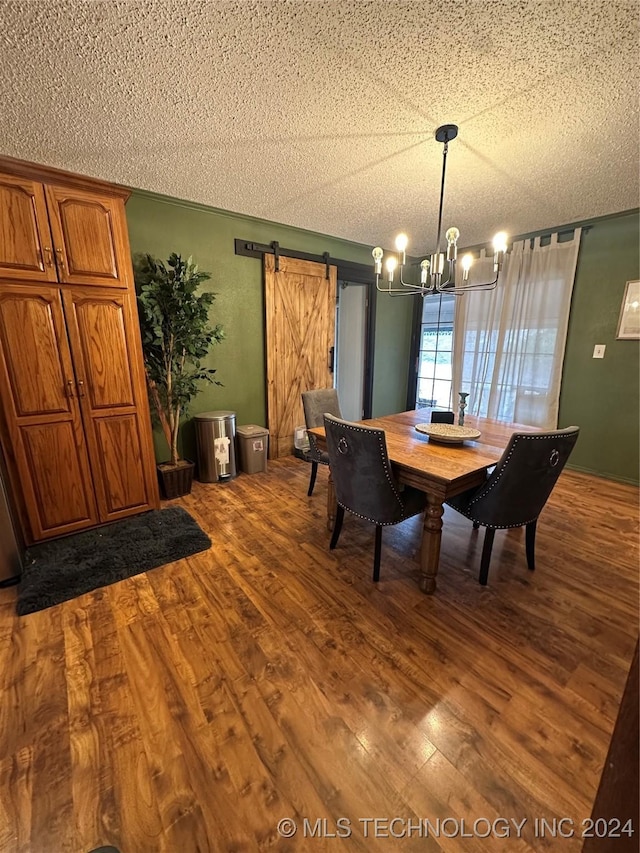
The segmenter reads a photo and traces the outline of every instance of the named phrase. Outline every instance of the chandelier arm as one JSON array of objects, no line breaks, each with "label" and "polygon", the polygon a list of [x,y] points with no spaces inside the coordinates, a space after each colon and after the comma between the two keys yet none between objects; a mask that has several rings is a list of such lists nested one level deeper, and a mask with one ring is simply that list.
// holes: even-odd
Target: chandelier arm
[{"label": "chandelier arm", "polygon": [[[392,297],[401,296],[414,296],[419,295],[423,297],[429,296],[434,294],[436,292],[434,290],[421,288],[422,289],[414,290],[391,291],[387,293]],[[386,293],[388,291],[383,291]]]},{"label": "chandelier arm", "polygon": [[399,279],[401,284],[406,287],[409,287],[414,286],[404,281],[403,276],[404,264],[400,264],[399,275]]},{"label": "chandelier arm", "polygon": [[[400,272],[399,281],[403,288],[411,289],[411,291],[417,291],[422,293],[427,292],[434,292],[434,287],[432,285],[428,287],[422,284],[414,284],[404,281],[402,274],[404,266],[402,263],[399,268]],[[405,290],[400,288],[391,288],[391,285],[387,288],[381,288],[379,285],[380,277],[376,274],[376,287],[379,292],[386,293],[395,293],[400,294],[405,293]]]},{"label": "chandelier arm", "polygon": [[425,296],[430,295],[436,292],[433,287],[424,287],[420,285],[406,285],[406,288],[384,288],[380,287],[378,282],[376,282],[376,288],[378,292],[393,296],[411,296],[420,295]]},{"label": "chandelier arm", "polygon": [[447,280],[443,282],[436,286],[436,290],[439,292],[443,292],[447,289],[447,285],[455,284],[455,268],[456,260],[449,260],[449,272]]},{"label": "chandelier arm", "polygon": [[438,292],[448,293],[456,295],[476,290],[481,291],[486,291],[495,289],[498,281],[498,276],[491,282],[487,282],[478,284],[463,285],[459,285],[449,288],[444,288],[443,284],[440,287],[436,288]]},{"label": "chandelier arm", "polygon": [[497,278],[493,282],[489,282],[470,286],[458,286],[454,289],[460,292],[468,292],[476,290],[481,291],[485,291],[494,290],[497,285]]},{"label": "chandelier arm", "polygon": [[406,282],[401,280],[401,284],[402,284],[404,288],[420,291],[429,290],[434,290],[432,285],[427,286],[423,284],[414,284]]}]

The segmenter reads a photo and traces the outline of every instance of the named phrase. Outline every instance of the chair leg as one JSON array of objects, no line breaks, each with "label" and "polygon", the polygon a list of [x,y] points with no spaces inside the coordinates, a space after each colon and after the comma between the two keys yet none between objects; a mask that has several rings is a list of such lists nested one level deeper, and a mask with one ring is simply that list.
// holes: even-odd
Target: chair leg
[{"label": "chair leg", "polygon": [[308,491],[308,496],[312,496],[315,484],[318,468],[318,462],[311,462],[312,467]]},{"label": "chair leg", "polygon": [[382,537],[382,525],[376,525],[374,558],[373,577],[373,582],[378,582],[380,575],[381,547]]},{"label": "chair leg", "polygon": [[334,549],[336,547],[341,530],[344,517],[344,508],[339,505],[336,508],[336,513],[332,537],[330,543],[330,549]]},{"label": "chair leg", "polygon": [[487,584],[489,567],[491,557],[491,553],[495,534],[495,530],[487,527],[485,531],[479,578],[479,582],[482,586]]},{"label": "chair leg", "polygon": [[526,525],[526,535],[525,539],[527,564],[529,570],[534,571],[535,569],[535,540],[537,519]]}]

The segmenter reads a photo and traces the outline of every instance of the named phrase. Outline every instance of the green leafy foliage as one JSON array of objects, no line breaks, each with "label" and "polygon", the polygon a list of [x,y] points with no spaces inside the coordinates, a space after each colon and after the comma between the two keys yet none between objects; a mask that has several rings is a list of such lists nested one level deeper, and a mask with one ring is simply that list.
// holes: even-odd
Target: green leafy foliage
[{"label": "green leafy foliage", "polygon": [[178,460],[177,441],[181,416],[185,414],[191,401],[199,391],[203,382],[222,385],[214,376],[216,371],[201,364],[212,345],[225,339],[221,324],[211,326],[209,312],[216,295],[211,292],[198,293],[199,287],[212,276],[208,273],[200,270],[191,257],[186,260],[173,252],[165,263],[147,254],[137,256],[134,260],[134,272],[145,367],[150,399],[171,450],[171,463],[176,464]]}]

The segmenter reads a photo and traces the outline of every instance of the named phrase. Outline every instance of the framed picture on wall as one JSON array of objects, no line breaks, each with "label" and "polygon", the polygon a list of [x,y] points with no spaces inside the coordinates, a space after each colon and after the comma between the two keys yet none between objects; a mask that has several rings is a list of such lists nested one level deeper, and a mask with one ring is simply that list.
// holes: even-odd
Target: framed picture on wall
[{"label": "framed picture on wall", "polygon": [[617,331],[617,339],[623,339],[636,340],[640,339],[640,280],[626,282],[626,284]]}]

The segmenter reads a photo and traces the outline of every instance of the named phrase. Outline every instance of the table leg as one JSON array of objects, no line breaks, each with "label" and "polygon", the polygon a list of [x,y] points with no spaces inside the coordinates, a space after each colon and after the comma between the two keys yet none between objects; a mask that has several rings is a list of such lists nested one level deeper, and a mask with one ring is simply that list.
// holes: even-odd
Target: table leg
[{"label": "table leg", "polygon": [[331,533],[334,527],[335,521],[337,504],[336,500],[334,482],[332,477],[330,467],[329,469],[327,499],[327,528]]},{"label": "table leg", "polygon": [[421,550],[421,568],[420,589],[427,594],[433,594],[436,589],[436,577],[438,572],[442,525],[442,517],[444,510],[442,500],[427,494],[427,505],[424,516],[423,531]]}]

